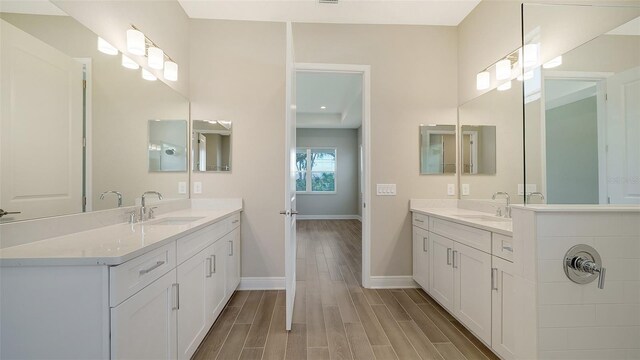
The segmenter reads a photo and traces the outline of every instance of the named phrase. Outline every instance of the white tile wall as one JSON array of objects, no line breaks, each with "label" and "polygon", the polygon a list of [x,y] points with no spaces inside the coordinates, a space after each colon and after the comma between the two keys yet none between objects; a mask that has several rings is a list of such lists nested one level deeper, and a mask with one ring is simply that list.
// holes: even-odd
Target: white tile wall
[{"label": "white tile wall", "polygon": [[[535,230],[538,300],[538,358],[543,359],[640,359],[640,225],[640,211],[619,213],[564,212],[536,212]],[[605,289],[598,289],[596,282],[583,285],[573,283],[565,276],[562,266],[562,260],[567,250],[575,244],[587,244],[594,247],[600,254],[607,269]],[[514,223],[514,238],[516,230]]]}]

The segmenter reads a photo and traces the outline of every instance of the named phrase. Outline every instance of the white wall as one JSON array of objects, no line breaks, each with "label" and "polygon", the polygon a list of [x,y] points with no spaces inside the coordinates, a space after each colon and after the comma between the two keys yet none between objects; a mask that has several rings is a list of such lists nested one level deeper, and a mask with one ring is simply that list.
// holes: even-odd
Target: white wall
[{"label": "white wall", "polygon": [[358,130],[354,129],[297,129],[296,144],[298,148],[306,147],[329,148],[337,148],[336,194],[297,194],[297,209],[300,215],[306,216],[323,215],[333,216],[338,215],[358,215],[359,207],[358,165],[359,161],[358,138]]}]

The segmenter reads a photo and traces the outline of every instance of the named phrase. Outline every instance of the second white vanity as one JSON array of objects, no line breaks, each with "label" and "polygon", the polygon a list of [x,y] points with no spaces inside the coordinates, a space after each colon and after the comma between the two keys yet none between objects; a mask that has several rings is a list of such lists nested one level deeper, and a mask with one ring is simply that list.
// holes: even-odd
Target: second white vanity
[{"label": "second white vanity", "polygon": [[240,214],[242,206],[240,199],[236,205],[221,209],[194,207],[164,214],[155,219],[133,224],[121,223],[2,249],[0,255],[1,358],[154,359],[190,359],[240,282]]},{"label": "second white vanity", "polygon": [[515,325],[510,317],[505,315],[513,304],[504,288],[511,286],[513,257],[512,224],[511,220],[494,216],[485,212],[460,208],[455,203],[447,204],[430,201],[411,200],[413,238],[413,278],[426,292],[497,354],[506,359],[513,358],[513,339],[515,332]]}]

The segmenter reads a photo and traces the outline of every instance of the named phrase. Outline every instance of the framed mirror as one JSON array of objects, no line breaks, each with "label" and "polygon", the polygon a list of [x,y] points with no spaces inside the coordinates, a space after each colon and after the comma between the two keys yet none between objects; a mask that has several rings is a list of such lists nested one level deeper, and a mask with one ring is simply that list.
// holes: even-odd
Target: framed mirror
[{"label": "framed mirror", "polygon": [[461,173],[468,175],[492,175],[496,173],[496,126],[490,126],[480,125],[478,126],[464,125],[461,128],[461,152],[462,156]]},{"label": "framed mirror", "polygon": [[429,124],[420,126],[420,175],[450,174],[456,174],[456,125],[443,125]]},{"label": "framed mirror", "polygon": [[149,139],[148,148],[149,172],[182,172],[187,171],[187,120],[149,120],[148,135]]},{"label": "framed mirror", "polygon": [[192,143],[192,168],[194,172],[231,172],[231,147],[232,123],[227,121],[199,120],[193,120]]}]

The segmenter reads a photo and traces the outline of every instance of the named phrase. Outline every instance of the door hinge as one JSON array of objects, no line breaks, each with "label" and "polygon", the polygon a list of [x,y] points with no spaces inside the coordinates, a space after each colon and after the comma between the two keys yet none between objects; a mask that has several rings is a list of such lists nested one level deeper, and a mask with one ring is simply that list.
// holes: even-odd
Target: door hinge
[{"label": "door hinge", "polygon": [[86,207],[87,203],[87,198],[88,197],[84,196],[83,195],[82,200],[83,207]]},{"label": "door hinge", "polygon": [[87,80],[82,80],[83,85],[83,89],[86,89],[87,82],[85,81]]}]

